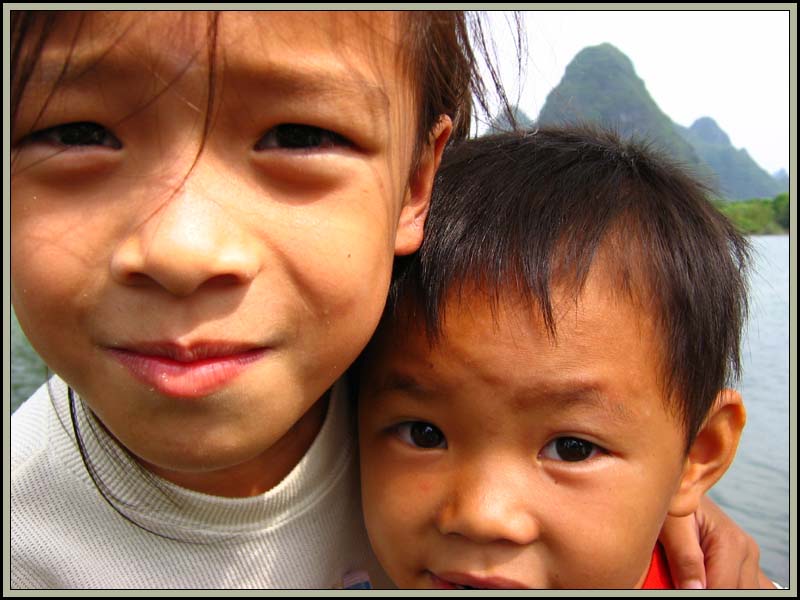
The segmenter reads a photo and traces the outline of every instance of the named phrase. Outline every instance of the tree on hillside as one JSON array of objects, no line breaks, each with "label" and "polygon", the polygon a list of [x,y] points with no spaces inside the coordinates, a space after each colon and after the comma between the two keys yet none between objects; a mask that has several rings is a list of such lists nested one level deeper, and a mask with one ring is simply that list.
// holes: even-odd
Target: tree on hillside
[{"label": "tree on hillside", "polygon": [[790,225],[790,218],[789,195],[788,193],[781,193],[775,197],[772,203],[776,222],[785,229],[788,230]]}]

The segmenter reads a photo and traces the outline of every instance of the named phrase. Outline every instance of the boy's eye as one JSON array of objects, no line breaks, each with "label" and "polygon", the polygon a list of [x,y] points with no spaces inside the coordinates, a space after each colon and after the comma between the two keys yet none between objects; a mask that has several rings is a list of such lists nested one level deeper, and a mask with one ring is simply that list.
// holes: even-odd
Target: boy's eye
[{"label": "boy's eye", "polygon": [[414,421],[402,423],[396,427],[397,434],[404,442],[412,446],[428,449],[439,448],[447,448],[446,440],[442,432],[436,427],[429,423],[421,421]]},{"label": "boy's eye", "polygon": [[94,122],[75,122],[52,127],[32,133],[27,138],[29,142],[42,143],[63,147],[97,146],[101,146],[117,150],[122,148],[122,144],[108,129]]},{"label": "boy's eye", "polygon": [[584,461],[604,452],[602,448],[591,442],[579,438],[571,437],[560,437],[553,440],[546,445],[540,453],[544,457],[553,460],[572,462]]},{"label": "boy's eye", "polygon": [[268,131],[255,145],[254,150],[281,149],[326,149],[352,145],[347,139],[331,131],[317,127],[299,124],[281,124]]}]

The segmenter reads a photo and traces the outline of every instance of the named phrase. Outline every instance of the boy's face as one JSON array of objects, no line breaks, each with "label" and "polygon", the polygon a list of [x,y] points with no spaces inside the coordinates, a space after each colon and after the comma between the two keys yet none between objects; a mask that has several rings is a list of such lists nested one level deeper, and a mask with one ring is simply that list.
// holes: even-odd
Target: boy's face
[{"label": "boy's face", "polygon": [[363,502],[370,539],[387,572],[399,586],[413,588],[485,587],[490,588],[630,588],[641,584],[670,501],[678,487],[684,463],[684,430],[665,407],[659,377],[659,338],[647,314],[614,295],[593,273],[577,304],[563,299],[555,304],[558,321],[557,343],[553,343],[530,308],[506,304],[494,319],[486,303],[474,296],[448,304],[441,342],[431,348],[422,330],[394,331],[382,328],[366,362],[360,400],[359,425]]},{"label": "boy's face", "polygon": [[[207,22],[203,13],[89,14],[72,46],[78,17],[67,17],[49,41],[28,86],[15,130],[12,190],[12,297],[19,320],[37,352],[83,396],[110,431],[140,458],[163,472],[204,473],[241,465],[275,447],[292,447],[285,435],[351,363],[372,335],[384,305],[394,254],[413,251],[423,218],[402,221],[415,196],[408,182],[415,121],[409,80],[399,71],[396,18],[392,14],[264,13],[221,13],[215,59],[217,67],[209,130],[203,138],[209,85]],[[71,62],[62,81],[54,85],[71,47]],[[23,138],[33,126],[39,133]]]}]

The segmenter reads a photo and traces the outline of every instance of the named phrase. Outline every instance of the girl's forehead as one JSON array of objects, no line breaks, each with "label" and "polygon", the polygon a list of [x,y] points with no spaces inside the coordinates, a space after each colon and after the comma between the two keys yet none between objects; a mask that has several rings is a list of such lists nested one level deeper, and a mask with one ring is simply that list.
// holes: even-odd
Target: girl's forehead
[{"label": "girl's forehead", "polygon": [[26,86],[24,107],[15,125],[23,132],[33,126],[40,109],[32,99],[51,99],[53,92],[60,98],[68,91],[85,95],[89,89],[101,89],[107,96],[122,88],[126,97],[148,100],[165,92],[178,95],[201,112],[206,106],[209,91],[218,99],[237,97],[249,106],[259,102],[280,103],[281,108],[294,108],[291,118],[304,118],[304,108],[346,106],[377,127],[398,130],[390,136],[403,151],[397,158],[405,164],[413,142],[403,143],[398,136],[413,128],[416,103],[416,87],[405,66],[403,52],[399,51],[402,20],[396,13],[232,11],[210,12],[107,12],[71,13],[57,23],[38,58],[33,75]]},{"label": "girl's forehead", "polygon": [[[180,12],[176,11],[106,12],[99,11],[82,14],[67,13],[52,32],[41,56],[40,72],[56,79],[69,79],[104,63],[118,62],[120,68],[150,70],[154,75],[205,67],[214,59],[217,69],[238,68],[256,70],[282,65],[292,68],[306,67],[315,72],[347,70],[357,72],[362,79],[367,75],[389,88],[400,76],[400,18],[394,13],[328,12],[223,11],[218,13],[199,11]],[[67,70],[63,72],[65,57],[68,57]],[[388,77],[387,71],[397,76]]]}]

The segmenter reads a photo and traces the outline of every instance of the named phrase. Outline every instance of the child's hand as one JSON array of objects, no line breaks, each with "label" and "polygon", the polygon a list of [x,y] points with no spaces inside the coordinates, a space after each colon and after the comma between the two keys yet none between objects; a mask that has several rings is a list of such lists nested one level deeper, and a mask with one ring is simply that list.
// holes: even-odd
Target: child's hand
[{"label": "child's hand", "polygon": [[678,588],[690,589],[707,588],[735,589],[774,588],[773,584],[759,568],[760,552],[757,543],[721,510],[713,501],[704,496],[697,511],[692,515],[685,517],[668,517],[659,538],[665,550],[674,584]]}]

